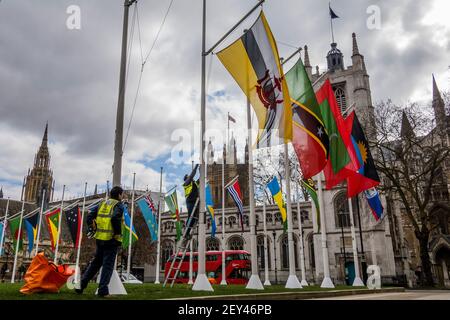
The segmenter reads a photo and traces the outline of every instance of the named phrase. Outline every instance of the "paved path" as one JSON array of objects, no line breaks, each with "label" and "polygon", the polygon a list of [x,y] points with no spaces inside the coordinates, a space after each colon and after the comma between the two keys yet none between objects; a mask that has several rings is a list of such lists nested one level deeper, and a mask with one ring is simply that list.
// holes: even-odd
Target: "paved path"
[{"label": "paved path", "polygon": [[313,299],[316,300],[450,300],[450,290],[408,290],[404,292],[386,293],[368,294],[345,296],[339,297],[321,298]]}]

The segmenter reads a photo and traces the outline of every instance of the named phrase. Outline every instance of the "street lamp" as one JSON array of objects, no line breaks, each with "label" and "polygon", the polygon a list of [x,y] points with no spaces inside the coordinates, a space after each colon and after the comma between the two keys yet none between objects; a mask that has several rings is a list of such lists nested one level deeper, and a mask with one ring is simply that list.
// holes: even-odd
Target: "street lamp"
[{"label": "street lamp", "polygon": [[276,249],[276,243],[275,245],[276,239],[276,231],[274,230],[272,231],[273,237],[273,241],[274,257],[274,263],[275,279],[275,284],[277,284],[278,283],[277,278],[277,266]]}]

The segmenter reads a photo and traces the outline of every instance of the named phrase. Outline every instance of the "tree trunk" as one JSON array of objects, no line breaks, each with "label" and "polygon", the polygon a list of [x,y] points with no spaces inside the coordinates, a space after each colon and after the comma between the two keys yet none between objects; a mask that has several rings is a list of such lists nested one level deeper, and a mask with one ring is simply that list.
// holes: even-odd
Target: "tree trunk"
[{"label": "tree trunk", "polygon": [[432,274],[431,263],[428,251],[428,242],[429,234],[424,235],[423,232],[419,238],[418,236],[418,238],[420,245],[420,255],[422,266],[422,273],[424,277],[424,280],[423,285],[429,287],[430,287],[434,286]]}]

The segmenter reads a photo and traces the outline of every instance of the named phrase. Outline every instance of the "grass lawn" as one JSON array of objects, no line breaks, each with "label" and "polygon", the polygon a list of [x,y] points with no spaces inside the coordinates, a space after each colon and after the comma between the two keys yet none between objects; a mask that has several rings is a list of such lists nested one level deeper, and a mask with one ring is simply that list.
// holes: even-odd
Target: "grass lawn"
[{"label": "grass lawn", "polygon": [[[114,297],[113,299],[124,300],[152,300],[172,298],[178,298],[198,296],[223,295],[233,295],[238,294],[261,293],[290,292],[324,291],[335,290],[355,289],[350,286],[338,286],[334,289],[323,289],[318,286],[312,286],[301,289],[285,289],[283,285],[274,285],[267,287],[263,291],[246,289],[244,285],[229,285],[227,286],[213,285],[214,292],[199,292],[191,290],[191,286],[182,284],[176,285],[172,288],[168,287],[164,288],[160,285],[148,283],[142,284],[125,284],[128,295]],[[73,290],[69,290],[65,285],[59,293],[55,294],[46,293],[29,295],[24,295],[19,292],[24,283],[11,284],[9,283],[0,283],[0,300],[91,300],[100,299],[95,294],[97,285],[93,283],[89,285],[82,295],[78,295]]]}]

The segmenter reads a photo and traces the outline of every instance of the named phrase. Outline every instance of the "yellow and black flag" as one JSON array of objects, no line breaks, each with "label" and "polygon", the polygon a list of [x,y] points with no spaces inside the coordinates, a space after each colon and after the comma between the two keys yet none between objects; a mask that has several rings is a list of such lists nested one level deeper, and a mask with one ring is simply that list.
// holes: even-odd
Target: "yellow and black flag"
[{"label": "yellow and black flag", "polygon": [[257,141],[257,148],[267,147],[288,142],[292,139],[292,113],[289,93],[279,59],[276,43],[263,12],[262,11],[258,18],[251,28],[239,39],[218,53],[217,56],[236,81],[248,98],[256,113],[259,125],[259,130]]}]

